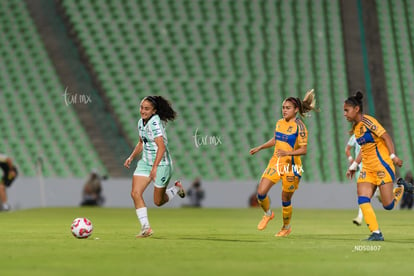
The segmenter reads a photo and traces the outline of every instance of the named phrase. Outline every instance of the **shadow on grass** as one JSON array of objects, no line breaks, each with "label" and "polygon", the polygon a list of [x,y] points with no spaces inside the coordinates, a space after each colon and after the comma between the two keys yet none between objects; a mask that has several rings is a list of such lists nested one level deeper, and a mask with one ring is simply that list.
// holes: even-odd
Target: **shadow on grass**
[{"label": "shadow on grass", "polygon": [[152,239],[158,239],[162,240],[165,239],[172,240],[170,239],[181,240],[191,240],[206,241],[225,242],[238,242],[255,243],[259,243],[264,241],[262,240],[250,240],[236,239],[232,239],[213,237],[203,237],[205,238],[199,237],[177,237],[173,238],[169,237],[152,237]]},{"label": "shadow on grass", "polygon": [[[383,242],[375,242],[364,240],[369,237],[369,233],[365,235],[363,234],[315,234],[297,235],[293,236],[293,234],[291,237],[297,240],[321,240],[342,241],[346,241],[365,242],[371,244],[371,243],[375,243],[375,244],[379,243],[381,244]],[[387,238],[385,235],[385,239],[384,243],[386,243],[391,244],[389,243],[413,244],[414,240],[406,239],[399,239]]]},{"label": "shadow on grass", "polygon": [[341,241],[359,241],[363,239],[363,235],[361,239],[361,235],[357,234],[312,234],[300,235],[301,234],[292,236],[291,237],[297,240],[326,240],[324,241],[329,240],[334,241],[332,240]]}]

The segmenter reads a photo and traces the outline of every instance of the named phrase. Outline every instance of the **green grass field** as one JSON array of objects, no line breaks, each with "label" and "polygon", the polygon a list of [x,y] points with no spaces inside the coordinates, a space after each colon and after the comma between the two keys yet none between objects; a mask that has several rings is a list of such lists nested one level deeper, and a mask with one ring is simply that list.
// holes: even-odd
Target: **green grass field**
[{"label": "green grass field", "polygon": [[[275,209],[279,215],[269,223],[268,228],[260,232],[255,229],[262,213],[259,209],[173,209],[164,208],[149,209],[150,222],[155,233],[152,237],[144,239],[136,239],[135,235],[138,231],[138,222],[133,209],[91,208],[46,208],[0,213],[1,252],[0,265],[1,275],[120,275],[283,275],[357,275],[394,275],[412,270],[414,266],[412,259],[414,251],[414,212],[394,210],[390,212],[377,209],[377,216],[386,241],[382,242],[365,242],[361,240],[369,234],[366,226],[356,227],[350,222],[356,214],[356,210],[314,210],[294,209],[293,230],[288,238],[277,238],[273,235],[281,227],[280,209]],[[79,240],[70,235],[70,226],[74,217],[84,217],[91,219],[94,225],[93,235],[89,239]]]}]

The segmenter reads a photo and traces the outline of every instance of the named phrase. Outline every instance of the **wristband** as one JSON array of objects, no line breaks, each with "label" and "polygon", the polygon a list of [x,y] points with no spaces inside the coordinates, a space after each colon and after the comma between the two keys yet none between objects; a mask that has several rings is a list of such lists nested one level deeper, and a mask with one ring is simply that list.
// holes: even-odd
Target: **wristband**
[{"label": "wristband", "polygon": [[356,171],[357,168],[359,164],[355,161],[349,166],[349,170],[352,171]]},{"label": "wristband", "polygon": [[391,153],[390,156],[391,160],[392,160],[396,157],[395,153]]},{"label": "wristband", "polygon": [[349,160],[350,162],[354,160],[353,159],[352,156],[349,156],[348,158],[348,162]]}]

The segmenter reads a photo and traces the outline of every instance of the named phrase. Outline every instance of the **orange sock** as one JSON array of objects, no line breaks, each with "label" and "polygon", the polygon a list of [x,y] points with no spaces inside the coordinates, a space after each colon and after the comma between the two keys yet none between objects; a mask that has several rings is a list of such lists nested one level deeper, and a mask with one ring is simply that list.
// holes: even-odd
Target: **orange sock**
[{"label": "orange sock", "polygon": [[380,230],[379,229],[379,226],[377,221],[376,216],[372,207],[371,203],[367,202],[369,203],[364,203],[359,205],[361,209],[366,223],[367,223],[368,227],[371,232]]},{"label": "orange sock", "polygon": [[259,200],[258,198],[258,202],[259,204],[266,213],[270,208],[270,199],[268,195],[266,195],[266,196],[263,200]]},{"label": "orange sock", "polygon": [[283,206],[282,208],[283,224],[284,226],[288,226],[290,223],[291,218],[292,214],[292,205],[288,205],[290,206]]}]

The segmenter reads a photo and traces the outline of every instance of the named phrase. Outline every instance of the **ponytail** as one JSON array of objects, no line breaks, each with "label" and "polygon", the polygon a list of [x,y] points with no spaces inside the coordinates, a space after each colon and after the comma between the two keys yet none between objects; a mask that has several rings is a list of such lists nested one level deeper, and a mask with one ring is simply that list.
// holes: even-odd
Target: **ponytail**
[{"label": "ponytail", "polygon": [[306,114],[313,110],[316,112],[319,112],[319,109],[316,108],[316,101],[315,96],[314,89],[310,89],[305,95],[304,99],[302,101],[300,98],[290,97],[285,100],[290,102],[294,104],[293,105],[299,109],[299,114],[303,117],[308,116],[310,115]]}]

